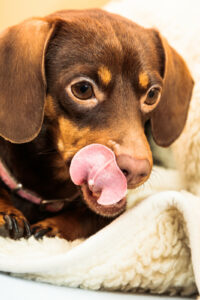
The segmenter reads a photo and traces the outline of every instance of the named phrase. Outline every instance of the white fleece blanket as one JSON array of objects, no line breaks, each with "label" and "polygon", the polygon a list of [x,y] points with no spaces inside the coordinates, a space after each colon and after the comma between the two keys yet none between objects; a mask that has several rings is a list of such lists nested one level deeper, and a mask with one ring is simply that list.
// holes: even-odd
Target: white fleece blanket
[{"label": "white fleece blanket", "polygon": [[[134,191],[129,192],[129,209],[112,223],[85,241],[80,240],[70,243],[64,240],[55,238],[38,241],[33,239],[16,241],[0,237],[0,270],[28,278],[48,282],[54,284],[93,289],[99,289],[131,291],[147,291],[153,293],[162,293],[190,295],[200,290],[200,199],[194,195],[183,191],[185,186],[182,182],[178,171],[155,167],[150,180],[142,187]],[[199,55],[197,50],[200,44],[200,29],[198,0],[170,0],[166,1],[150,0],[123,0],[108,5],[107,9],[124,15],[141,24],[157,27],[166,37],[169,41],[186,59],[191,68],[195,79],[199,79]],[[193,98],[199,99],[199,83],[194,92]]]},{"label": "white fleece blanket", "polygon": [[91,237],[84,241],[79,240],[71,243],[61,239],[47,238],[39,242],[33,239],[16,241],[0,237],[0,270],[15,273],[15,275],[60,285],[93,289],[100,289],[144,292],[149,291],[153,293],[164,293],[190,295],[197,291],[196,284],[200,289],[200,273],[199,269],[200,263],[200,199],[188,193],[174,190],[181,190],[182,186],[178,173],[174,170],[168,170],[157,167],[153,171],[152,176],[145,186],[129,193],[129,209],[108,226]]}]

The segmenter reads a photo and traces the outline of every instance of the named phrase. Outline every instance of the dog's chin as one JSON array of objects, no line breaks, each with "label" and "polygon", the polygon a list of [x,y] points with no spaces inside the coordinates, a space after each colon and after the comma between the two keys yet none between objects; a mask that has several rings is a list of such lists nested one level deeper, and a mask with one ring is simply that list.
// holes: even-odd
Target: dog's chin
[{"label": "dog's chin", "polygon": [[98,204],[97,199],[98,201],[98,196],[93,194],[89,189],[87,184],[83,184],[81,187],[82,192],[83,194],[83,198],[88,207],[93,211],[98,214],[102,216],[109,217],[114,217],[118,215],[124,211],[126,207],[126,197],[125,197],[116,203],[111,205],[102,205]]}]

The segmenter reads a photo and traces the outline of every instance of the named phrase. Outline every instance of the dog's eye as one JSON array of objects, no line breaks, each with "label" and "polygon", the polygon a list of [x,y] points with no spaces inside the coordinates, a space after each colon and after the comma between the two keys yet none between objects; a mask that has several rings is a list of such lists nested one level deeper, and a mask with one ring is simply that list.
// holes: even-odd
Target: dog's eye
[{"label": "dog's eye", "polygon": [[94,97],[94,94],[92,85],[88,82],[87,81],[84,81],[76,83],[71,86],[71,90],[74,96],[81,100],[86,100],[90,99]]},{"label": "dog's eye", "polygon": [[161,87],[157,85],[153,85],[141,99],[140,102],[142,112],[146,114],[147,113],[149,113],[154,110],[157,106],[159,102],[161,95]]},{"label": "dog's eye", "polygon": [[160,96],[160,88],[156,87],[154,87],[150,89],[147,94],[146,98],[144,102],[144,104],[148,105],[152,105],[155,104]]},{"label": "dog's eye", "polygon": [[77,108],[86,109],[90,109],[94,107],[100,103],[105,100],[104,94],[99,88],[95,81],[88,77],[84,76],[79,76],[81,77],[77,77],[70,82],[69,83],[65,88],[65,93],[66,91],[69,100],[73,101],[77,104]]}]

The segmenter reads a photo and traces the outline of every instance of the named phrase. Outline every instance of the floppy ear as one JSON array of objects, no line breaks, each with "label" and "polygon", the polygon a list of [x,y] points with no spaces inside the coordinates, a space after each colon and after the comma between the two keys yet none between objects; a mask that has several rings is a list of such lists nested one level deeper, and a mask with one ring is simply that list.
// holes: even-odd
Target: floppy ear
[{"label": "floppy ear", "polygon": [[37,136],[41,128],[44,111],[44,101],[46,90],[44,68],[44,56],[47,43],[51,35],[53,28],[51,24],[42,19],[29,19],[18,25],[8,28],[0,34],[0,135],[6,139],[14,143],[20,143],[29,142]]},{"label": "floppy ear", "polygon": [[164,147],[168,146],[178,138],[182,131],[184,127],[187,118],[187,114],[189,107],[189,103],[191,98],[193,86],[194,83],[186,64],[179,54],[172,48],[168,44],[166,40],[160,37],[160,35],[156,32],[158,45],[157,45],[159,60],[161,64],[161,68],[163,72],[163,88],[160,102],[157,108],[153,113],[151,118],[151,122],[152,134],[154,139],[157,144]]}]

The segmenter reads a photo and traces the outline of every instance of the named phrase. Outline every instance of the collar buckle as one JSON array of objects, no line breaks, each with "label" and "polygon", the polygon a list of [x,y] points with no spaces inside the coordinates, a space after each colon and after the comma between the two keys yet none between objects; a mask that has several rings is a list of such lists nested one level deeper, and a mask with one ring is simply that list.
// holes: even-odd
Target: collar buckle
[{"label": "collar buckle", "polygon": [[16,187],[12,189],[11,190],[12,193],[15,194],[19,191],[23,189],[23,185],[20,183],[18,183]]}]

